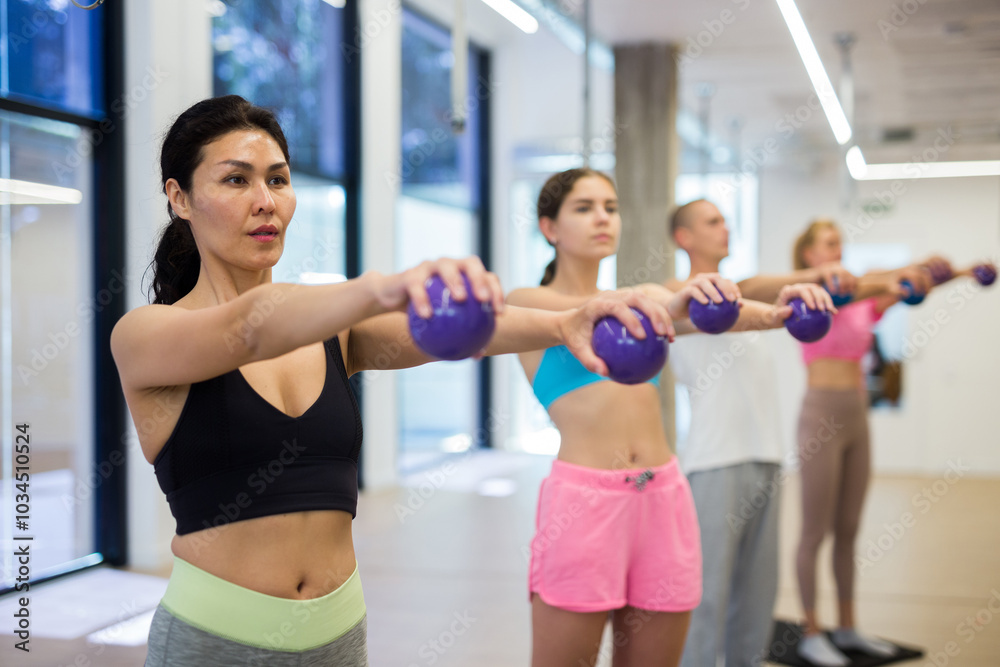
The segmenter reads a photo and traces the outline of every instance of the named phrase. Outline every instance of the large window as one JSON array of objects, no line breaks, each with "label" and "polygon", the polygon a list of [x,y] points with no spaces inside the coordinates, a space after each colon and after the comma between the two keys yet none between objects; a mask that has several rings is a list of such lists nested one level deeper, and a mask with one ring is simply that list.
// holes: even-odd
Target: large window
[{"label": "large window", "polygon": [[352,187],[351,145],[351,64],[339,50],[351,21],[347,11],[323,0],[271,0],[252,2],[233,0],[216,4],[213,21],[214,91],[216,95],[237,94],[257,104],[274,110],[288,141],[297,201],[296,212],[285,239],[285,249],[272,277],[277,282],[322,283],[341,281],[356,271],[352,229],[354,205]]},{"label": "large window", "polygon": [[31,582],[102,561],[121,564],[125,561],[124,432],[123,406],[108,343],[111,328],[123,310],[122,165],[122,118],[114,116],[110,101],[121,86],[120,11],[102,7],[88,12],[67,2],[39,0],[0,0],[3,58],[0,64],[0,426],[0,481],[3,590],[13,587],[15,539],[31,539]]},{"label": "large window", "polygon": [[275,110],[287,137],[295,168],[338,178],[345,172],[345,108],[344,97],[347,62],[338,49],[344,38],[345,10],[336,8],[324,0],[230,0],[219,8],[213,21],[214,85],[216,95],[239,94],[254,103]]},{"label": "large window", "polygon": [[[397,268],[406,268],[426,259],[480,255],[488,263],[488,229],[485,180],[489,86],[486,53],[475,47],[470,47],[466,104],[468,120],[463,132],[453,132],[450,84],[453,58],[449,32],[410,11],[404,11],[402,45],[402,136],[401,193],[397,218]],[[401,451],[399,459],[402,469],[413,468],[446,452],[457,452],[490,444],[488,431],[479,428],[486,420],[488,361],[467,361],[430,364],[400,374]]]},{"label": "large window", "polygon": [[105,109],[104,52],[102,47],[106,13],[103,8],[92,11],[81,10],[67,1],[39,0],[3,0],[1,9],[6,19],[6,48],[2,78],[3,96],[90,117],[100,117]]},{"label": "large window", "polygon": [[453,57],[450,33],[412,12],[406,11],[404,15],[402,42],[402,179],[404,195],[438,202],[478,214],[482,203],[482,189],[485,111],[489,100],[490,86],[485,69],[486,53],[472,45],[469,51],[467,95],[463,99],[469,117],[463,131],[457,132],[452,127],[451,73]]}]

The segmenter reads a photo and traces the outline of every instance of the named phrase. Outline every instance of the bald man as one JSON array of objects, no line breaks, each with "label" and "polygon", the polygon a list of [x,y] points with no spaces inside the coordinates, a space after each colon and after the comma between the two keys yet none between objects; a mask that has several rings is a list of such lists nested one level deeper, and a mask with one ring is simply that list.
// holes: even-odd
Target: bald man
[{"label": "bald man", "polygon": [[[690,434],[677,453],[694,495],[703,544],[703,599],[693,613],[681,665],[685,667],[716,667],[719,656],[724,656],[726,667],[745,667],[763,664],[772,630],[772,614],[777,588],[778,532],[778,506],[783,479],[781,464],[784,454],[778,408],[777,378],[771,353],[761,331],[681,336],[671,345],[670,364],[678,380],[689,387],[692,412]],[[729,232],[719,208],[704,199],[679,207],[670,219],[670,230],[678,246],[689,253],[692,275],[718,272],[721,261],[729,255]],[[854,278],[837,263],[784,275],[756,276],[738,283],[744,297],[772,303],[785,285],[808,282],[832,286],[835,278],[847,289],[855,287]],[[675,279],[665,285],[678,290],[684,283]]]}]

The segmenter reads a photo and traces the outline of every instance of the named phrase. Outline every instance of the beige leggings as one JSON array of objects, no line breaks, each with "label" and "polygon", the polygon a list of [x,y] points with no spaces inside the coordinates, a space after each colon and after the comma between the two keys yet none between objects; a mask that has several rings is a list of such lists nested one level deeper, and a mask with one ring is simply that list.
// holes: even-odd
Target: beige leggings
[{"label": "beige leggings", "polygon": [[800,464],[802,492],[802,529],[797,555],[797,574],[802,604],[805,611],[816,608],[816,565],[818,550],[827,533],[834,533],[833,568],[839,601],[853,600],[854,566],[854,547],[870,474],[870,453],[866,398],[860,390],[834,390],[809,388],[804,399],[798,426],[798,449]]}]

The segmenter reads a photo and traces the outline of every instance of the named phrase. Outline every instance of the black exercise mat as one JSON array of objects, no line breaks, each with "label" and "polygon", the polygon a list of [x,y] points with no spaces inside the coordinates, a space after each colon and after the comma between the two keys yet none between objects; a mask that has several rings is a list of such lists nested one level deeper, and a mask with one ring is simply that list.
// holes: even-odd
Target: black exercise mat
[{"label": "black exercise mat", "polygon": [[[797,667],[814,667],[814,665],[799,657],[797,651],[798,643],[803,634],[803,626],[780,620],[775,620],[773,637],[769,649],[768,661],[775,663]],[[922,650],[894,644],[899,650],[895,656],[888,658],[876,657],[854,651],[845,651],[846,655],[852,660],[849,667],[874,667],[922,658],[924,654]]]}]

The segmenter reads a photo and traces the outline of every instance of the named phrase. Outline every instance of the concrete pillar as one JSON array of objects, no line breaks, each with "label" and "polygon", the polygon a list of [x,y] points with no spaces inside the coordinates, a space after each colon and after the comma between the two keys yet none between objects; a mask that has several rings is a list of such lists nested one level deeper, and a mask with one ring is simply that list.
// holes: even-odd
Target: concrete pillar
[{"label": "concrete pillar", "polygon": [[[678,103],[678,85],[677,50],[675,45],[657,43],[619,46],[614,48],[615,64],[616,177],[623,223],[622,241],[617,256],[617,276],[619,288],[645,282],[661,283],[674,276],[674,245],[666,230],[666,219],[674,203],[675,182],[678,174],[679,140],[676,131]],[[661,379],[662,413],[668,438],[673,447],[675,438],[674,381],[668,365]]]}]

